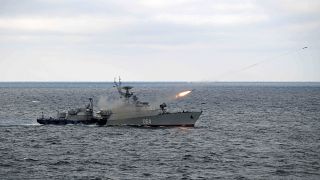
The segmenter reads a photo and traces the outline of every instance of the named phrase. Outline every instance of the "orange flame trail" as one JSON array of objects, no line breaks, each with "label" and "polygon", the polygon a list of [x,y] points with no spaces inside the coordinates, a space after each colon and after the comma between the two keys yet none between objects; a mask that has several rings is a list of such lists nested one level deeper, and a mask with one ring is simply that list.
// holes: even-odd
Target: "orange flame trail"
[{"label": "orange flame trail", "polygon": [[180,98],[185,96],[189,94],[190,93],[192,92],[189,90],[188,91],[184,91],[177,94],[176,97],[176,98]]}]

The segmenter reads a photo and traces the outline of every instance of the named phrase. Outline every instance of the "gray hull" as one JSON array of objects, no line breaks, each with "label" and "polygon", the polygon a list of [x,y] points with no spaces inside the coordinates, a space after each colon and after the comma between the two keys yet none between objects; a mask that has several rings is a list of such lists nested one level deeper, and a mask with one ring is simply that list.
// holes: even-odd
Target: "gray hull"
[{"label": "gray hull", "polygon": [[144,116],[131,118],[117,119],[113,119],[112,117],[108,120],[106,125],[113,126],[157,126],[181,126],[194,127],[195,124],[202,112],[178,112],[176,113],[169,113],[154,115],[148,116]]}]

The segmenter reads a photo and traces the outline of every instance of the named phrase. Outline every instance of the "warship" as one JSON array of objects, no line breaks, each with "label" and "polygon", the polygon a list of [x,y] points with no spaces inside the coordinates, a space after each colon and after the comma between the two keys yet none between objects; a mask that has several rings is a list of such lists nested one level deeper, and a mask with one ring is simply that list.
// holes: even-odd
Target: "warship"
[{"label": "warship", "polygon": [[[58,112],[56,119],[52,117],[46,118],[42,112],[42,117],[38,118],[37,121],[40,124],[53,124],[57,125],[76,124],[92,124],[112,126],[146,126],[150,127],[169,126],[177,126],[194,127],[195,123],[199,118],[203,111],[192,111],[168,112],[166,103],[159,104],[159,109],[152,109],[148,102],[141,102],[138,98],[131,90],[134,87],[130,86],[123,86],[120,77],[118,82],[114,79],[114,87],[116,87],[121,99],[123,100],[120,106],[117,107],[110,110],[101,110],[94,114],[93,106],[93,102],[92,98],[89,98],[90,103],[84,108],[72,109],[66,112]],[[192,91],[186,91],[179,94],[178,96],[185,96]]]},{"label": "warship", "polygon": [[88,125],[92,124],[101,125],[105,125],[110,116],[111,116],[112,112],[107,110],[101,110],[96,113],[96,115],[94,115],[93,106],[93,102],[92,98],[89,98],[90,103],[84,108],[70,109],[69,111],[65,112],[59,112],[57,113],[57,117],[53,118],[54,117],[47,117],[49,118],[44,117],[43,112],[41,118],[38,118],[37,121],[40,124],[52,124],[56,125],[77,124],[83,124]]},{"label": "warship", "polygon": [[[107,121],[106,125],[113,126],[121,126],[125,125],[130,126],[148,126],[152,127],[167,126],[177,126],[194,127],[196,122],[199,118],[203,111],[190,111],[172,112],[168,112],[166,103],[159,104],[159,109],[152,109],[148,102],[143,102],[139,101],[138,97],[131,91],[133,87],[131,86],[123,86],[120,77],[118,81],[114,80],[114,86],[117,90],[123,102],[118,108],[111,109],[112,113],[110,117]],[[192,91],[187,91],[178,94],[182,96],[186,95]]]}]

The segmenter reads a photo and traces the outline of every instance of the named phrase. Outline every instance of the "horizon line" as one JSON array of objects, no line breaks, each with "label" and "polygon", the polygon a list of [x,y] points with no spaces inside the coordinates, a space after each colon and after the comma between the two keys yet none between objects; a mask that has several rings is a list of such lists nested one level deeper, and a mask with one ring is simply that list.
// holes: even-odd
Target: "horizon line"
[{"label": "horizon line", "polygon": [[[123,81],[121,82],[132,83],[320,83],[320,81]],[[0,81],[0,83],[114,83],[114,81]]]}]

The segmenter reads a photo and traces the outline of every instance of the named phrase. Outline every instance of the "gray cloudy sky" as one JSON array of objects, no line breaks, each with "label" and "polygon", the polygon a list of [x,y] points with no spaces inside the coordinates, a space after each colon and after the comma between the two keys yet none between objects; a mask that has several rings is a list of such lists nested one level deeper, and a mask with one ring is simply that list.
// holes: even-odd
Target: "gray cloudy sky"
[{"label": "gray cloudy sky", "polygon": [[113,77],[121,75],[124,80],[133,81],[311,81],[320,81],[320,0],[270,0],[266,1],[246,0],[131,0],[0,0],[0,81],[112,81]]}]

